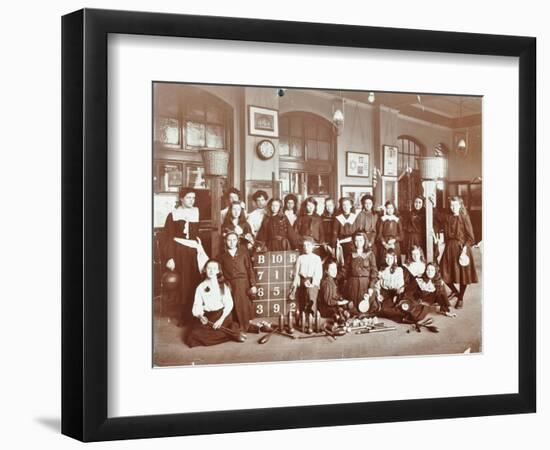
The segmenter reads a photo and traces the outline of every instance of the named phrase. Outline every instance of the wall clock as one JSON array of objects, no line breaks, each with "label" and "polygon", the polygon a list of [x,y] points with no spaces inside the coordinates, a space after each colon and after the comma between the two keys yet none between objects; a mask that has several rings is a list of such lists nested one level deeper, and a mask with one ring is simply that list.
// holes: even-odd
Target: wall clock
[{"label": "wall clock", "polygon": [[272,141],[266,139],[261,141],[257,144],[256,151],[257,149],[257,154],[261,159],[266,160],[271,159],[274,155],[275,151],[275,147]]}]

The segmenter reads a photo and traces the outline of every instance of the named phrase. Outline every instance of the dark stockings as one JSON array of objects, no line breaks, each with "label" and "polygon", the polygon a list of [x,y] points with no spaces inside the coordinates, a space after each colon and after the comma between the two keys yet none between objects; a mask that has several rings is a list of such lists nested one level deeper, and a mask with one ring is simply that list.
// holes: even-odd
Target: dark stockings
[{"label": "dark stockings", "polygon": [[461,301],[463,301],[464,296],[467,286],[466,284],[460,284],[460,288],[459,299]]}]

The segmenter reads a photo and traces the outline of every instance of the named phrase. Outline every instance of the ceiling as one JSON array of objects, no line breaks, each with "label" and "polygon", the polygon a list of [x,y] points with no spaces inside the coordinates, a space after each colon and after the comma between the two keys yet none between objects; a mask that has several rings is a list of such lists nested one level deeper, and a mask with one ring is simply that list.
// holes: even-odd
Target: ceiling
[{"label": "ceiling", "polygon": [[[398,111],[402,114],[449,127],[457,128],[481,124],[482,96],[469,96],[422,94],[393,93],[389,92],[374,92],[376,98],[372,103],[368,101],[369,92],[361,91],[338,91],[335,97],[347,99],[373,105],[382,105]],[[331,95],[335,95],[335,91],[324,91]]]}]

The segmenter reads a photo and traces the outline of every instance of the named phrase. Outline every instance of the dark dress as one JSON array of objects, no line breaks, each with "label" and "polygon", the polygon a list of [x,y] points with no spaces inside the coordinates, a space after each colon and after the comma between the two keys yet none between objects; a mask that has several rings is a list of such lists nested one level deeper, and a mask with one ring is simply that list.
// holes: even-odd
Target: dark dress
[{"label": "dark dress", "polygon": [[355,223],[357,216],[354,212],[346,216],[343,213],[336,216],[333,231],[333,248],[336,248],[336,244],[338,240],[345,240],[347,241],[341,244],[344,262],[354,250],[354,244],[352,241],[352,237],[355,231]]},{"label": "dark dress", "polygon": [[254,317],[252,304],[248,293],[250,288],[256,285],[256,277],[249,254],[239,247],[234,257],[227,251],[223,252],[217,259],[220,263],[225,280],[229,283],[234,304],[232,313],[233,319],[239,326],[241,330],[246,331],[248,330],[250,320]]},{"label": "dark dress", "polygon": [[222,230],[222,234],[221,238],[222,240],[221,247],[225,249],[224,237],[226,233],[231,232],[237,231],[239,238],[239,248],[249,252],[249,241],[245,239],[245,235],[249,234],[253,236],[251,227],[249,223],[245,220],[239,222],[238,226],[240,229],[239,231],[233,222],[229,220],[225,220],[221,226]]},{"label": "dark dress", "polygon": [[[445,240],[445,247],[440,262],[440,273],[443,280],[448,284],[456,283],[465,285],[479,282],[471,248],[475,241],[472,225],[468,215],[462,214],[455,216],[451,214],[447,216],[443,227]],[[467,249],[466,253],[470,260],[469,266],[464,267],[459,264],[459,257],[465,245]]]},{"label": "dark dress", "polygon": [[392,238],[395,239],[394,248],[395,253],[397,256],[397,261],[398,265],[401,265],[401,248],[400,243],[403,237],[402,226],[400,218],[395,216],[391,216],[383,215],[378,222],[378,229],[377,238],[379,242],[379,265],[381,266],[385,264],[386,248],[382,245]]},{"label": "dark dress", "polygon": [[[194,319],[193,325],[190,331],[187,335],[185,339],[186,344],[190,347],[203,346],[210,346],[215,345],[233,340],[227,333],[219,329],[215,330],[209,326],[200,323],[199,319]],[[221,316],[223,312],[223,309],[216,311],[206,311],[204,315],[212,323],[216,322]],[[222,326],[237,332],[238,328],[233,321],[230,314],[225,319]]]},{"label": "dark dress", "polygon": [[335,215],[329,215],[328,213],[324,212],[321,217],[323,225],[324,242],[332,246],[333,244],[332,239],[334,234],[335,220]]},{"label": "dark dress", "polygon": [[332,318],[337,314],[342,315],[344,311],[348,310],[352,316],[357,314],[357,311],[351,301],[346,305],[339,305],[338,302],[344,299],[340,293],[335,279],[327,275],[321,282],[318,304],[319,311],[322,317],[327,318]]},{"label": "dark dress", "polygon": [[432,280],[431,287],[424,278],[420,277],[412,280],[414,281],[408,284],[405,293],[405,297],[432,305],[436,304],[439,305],[442,312],[449,312],[450,308],[450,304],[443,281],[441,279],[433,281]]},{"label": "dark dress", "polygon": [[259,231],[256,237],[258,241],[265,243],[266,247],[268,251],[279,251],[290,250],[296,247],[298,243],[298,238],[293,228],[290,224],[287,217],[281,213],[275,216],[271,215],[265,216]]},{"label": "dark dress", "polygon": [[343,291],[346,299],[351,301],[357,309],[359,304],[363,299],[364,294],[367,293],[369,288],[373,289],[377,280],[378,272],[375,257],[373,252],[369,251],[360,255],[354,252],[348,255],[341,278],[344,282],[344,286]]},{"label": "dark dress", "polygon": [[317,214],[313,213],[311,216],[306,214],[300,215],[295,223],[295,230],[300,239],[306,236],[311,236],[317,244],[326,242],[325,241],[323,225],[323,220]]},{"label": "dark dress", "polygon": [[415,245],[421,247],[426,256],[426,224],[425,209],[421,208],[420,210],[411,210],[404,223],[406,253],[409,254],[414,244]]},{"label": "dark dress", "polygon": [[374,250],[377,233],[377,227],[379,218],[377,214],[371,211],[362,210],[357,216],[354,226],[354,230],[357,232],[362,232],[366,234],[368,242],[372,249]]},{"label": "dark dress", "polygon": [[[178,319],[180,324],[190,324],[193,319],[191,312],[194,299],[194,295],[195,289],[200,281],[200,275],[197,262],[197,249],[177,243],[173,238],[190,239],[194,239],[198,238],[199,223],[182,220],[174,220],[171,212],[166,219],[164,228],[165,238],[165,249],[166,261],[173,259],[175,263],[175,271],[180,277],[178,289],[177,300],[179,307],[179,315]],[[185,233],[186,225],[188,229]]]}]

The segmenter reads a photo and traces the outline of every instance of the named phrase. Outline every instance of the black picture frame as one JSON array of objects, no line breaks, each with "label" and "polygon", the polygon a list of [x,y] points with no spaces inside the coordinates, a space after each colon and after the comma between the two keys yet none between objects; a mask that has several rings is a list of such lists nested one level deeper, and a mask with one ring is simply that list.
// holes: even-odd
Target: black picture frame
[{"label": "black picture frame", "polygon": [[[62,17],[62,433],[83,441],[92,441],[342,425],[535,412],[536,408],[536,165],[536,38],[509,36],[250,19],[83,9]],[[517,174],[519,186],[519,282],[518,303],[519,357],[518,392],[506,394],[307,406],[109,418],[107,414],[108,373],[107,342],[107,197],[107,38],[110,33],[316,45],[519,57],[519,165]]]}]

